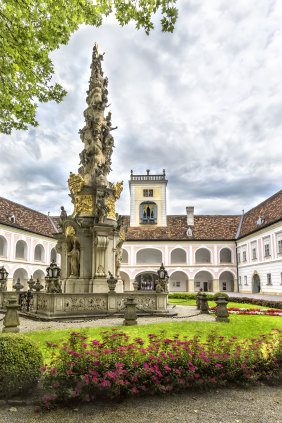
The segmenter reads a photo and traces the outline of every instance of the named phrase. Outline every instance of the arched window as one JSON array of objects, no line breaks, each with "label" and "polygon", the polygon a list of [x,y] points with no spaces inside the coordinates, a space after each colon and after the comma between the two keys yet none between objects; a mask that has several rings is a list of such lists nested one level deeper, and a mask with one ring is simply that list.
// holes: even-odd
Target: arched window
[{"label": "arched window", "polygon": [[56,263],[57,261],[57,253],[55,249],[56,248],[52,248],[50,256],[51,262],[53,259]]},{"label": "arched window", "polygon": [[159,250],[151,248],[147,248],[138,251],[136,257],[136,263],[139,264],[161,264],[163,260],[162,259],[162,252]]},{"label": "arched window", "polygon": [[34,259],[35,261],[39,261],[43,262],[44,260],[44,247],[42,245],[38,244],[39,245],[36,245],[34,252]]},{"label": "arched window", "polygon": [[175,248],[171,253],[171,263],[174,264],[185,264],[186,262],[186,251],[181,248]]},{"label": "arched window", "polygon": [[231,250],[227,248],[223,248],[222,250],[221,248],[220,255],[220,263],[231,263],[232,259]]},{"label": "arched window", "polygon": [[127,250],[123,249],[122,250],[122,259],[121,263],[126,264],[128,264],[128,254]]},{"label": "arched window", "polygon": [[16,258],[21,259],[27,259],[27,245],[25,241],[21,240],[19,240],[16,245]]},{"label": "arched window", "polygon": [[145,201],[147,202],[142,202],[140,205],[139,211],[140,217],[140,223],[147,223],[152,224],[157,222],[157,206],[154,202],[150,201]]},{"label": "arched window", "polygon": [[211,261],[211,255],[209,250],[205,248],[201,248],[197,250],[195,256],[195,262],[198,263],[210,263]]},{"label": "arched window", "polygon": [[0,256],[3,257],[7,257],[7,242],[6,238],[5,238],[2,236],[0,236]]}]

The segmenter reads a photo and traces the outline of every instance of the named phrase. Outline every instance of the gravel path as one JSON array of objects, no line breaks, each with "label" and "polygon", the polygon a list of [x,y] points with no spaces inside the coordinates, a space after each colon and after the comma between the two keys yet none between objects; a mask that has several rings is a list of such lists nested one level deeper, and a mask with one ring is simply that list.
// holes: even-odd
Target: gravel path
[{"label": "gravel path", "polygon": [[[92,319],[64,321],[40,321],[30,320],[20,316],[20,332],[26,332],[42,330],[67,329],[88,327],[121,326],[123,325],[123,318],[110,318]],[[138,325],[143,325],[151,323],[169,322],[191,320],[198,321],[210,321],[214,323],[215,319],[213,315],[198,314],[199,312],[195,306],[183,306],[179,305],[172,309],[177,313],[177,317],[142,317],[138,318]],[[0,331],[2,331],[3,321],[0,321]]]},{"label": "gravel path", "polygon": [[282,389],[278,387],[261,386],[256,388],[242,389],[222,389],[204,393],[194,392],[157,397],[131,398],[119,403],[111,401],[99,402],[92,405],[75,406],[67,408],[61,408],[45,413],[35,413],[35,406],[7,406],[0,408],[0,423],[35,423],[39,422],[46,423],[121,423],[200,423],[282,423]]}]

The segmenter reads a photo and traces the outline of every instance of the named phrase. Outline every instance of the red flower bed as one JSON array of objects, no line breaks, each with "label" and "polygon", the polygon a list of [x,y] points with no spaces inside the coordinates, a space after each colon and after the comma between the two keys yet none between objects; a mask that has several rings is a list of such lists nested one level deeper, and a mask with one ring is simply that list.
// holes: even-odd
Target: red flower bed
[{"label": "red flower bed", "polygon": [[[242,314],[255,315],[263,315],[278,316],[282,316],[282,310],[280,309],[258,309],[260,308],[255,309],[251,308],[242,308],[230,307],[228,308],[227,309],[229,314],[237,314],[244,315]],[[210,310],[211,312],[215,312],[217,308],[216,305],[215,307],[211,307]]]},{"label": "red flower bed", "polygon": [[60,346],[50,345],[54,350],[54,359],[51,364],[43,366],[44,384],[48,392],[42,399],[46,408],[59,401],[63,402],[76,400],[88,402],[100,398],[142,394],[167,393],[191,388],[225,386],[229,384],[240,384],[261,383],[261,381],[276,381],[279,377],[279,361],[281,361],[281,350],[278,345],[281,340],[280,331],[274,330],[269,335],[262,335],[257,339],[249,339],[239,342],[236,337],[226,338],[210,334],[206,342],[200,342],[198,335],[190,340],[186,337],[179,339],[179,335],[175,335],[172,339],[166,338],[164,334],[158,335],[150,334],[147,342],[137,337],[133,341],[124,333],[113,330],[109,332],[104,332],[102,342],[95,340],[88,340],[85,336],[75,333],[71,334],[70,339]]}]

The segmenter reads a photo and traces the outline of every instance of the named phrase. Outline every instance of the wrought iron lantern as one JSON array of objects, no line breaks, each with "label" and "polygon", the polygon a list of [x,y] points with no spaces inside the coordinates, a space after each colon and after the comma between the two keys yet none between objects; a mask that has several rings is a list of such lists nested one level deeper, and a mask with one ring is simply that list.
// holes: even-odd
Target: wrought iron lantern
[{"label": "wrought iron lantern", "polygon": [[59,278],[61,269],[58,267],[54,259],[53,259],[49,267],[46,269],[47,275],[45,278],[46,279],[55,279]]},{"label": "wrought iron lantern", "polygon": [[57,265],[54,259],[51,263],[50,265],[46,270],[47,274],[45,278],[46,281],[47,293],[61,293],[62,291],[61,286],[59,280],[61,270]]},{"label": "wrought iron lantern", "polygon": [[163,262],[160,267],[160,268],[157,273],[158,273],[159,280],[160,279],[162,280],[167,278],[168,276],[168,274],[164,266],[163,267]]},{"label": "wrought iron lantern", "polygon": [[6,270],[4,266],[3,265],[0,269],[0,291],[5,291],[6,289],[6,284],[8,276],[9,273]]}]

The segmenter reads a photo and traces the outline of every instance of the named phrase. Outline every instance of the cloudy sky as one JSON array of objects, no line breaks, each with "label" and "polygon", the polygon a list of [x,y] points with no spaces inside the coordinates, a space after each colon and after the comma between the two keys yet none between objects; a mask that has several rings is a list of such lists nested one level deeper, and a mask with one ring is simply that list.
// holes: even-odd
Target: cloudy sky
[{"label": "cloudy sky", "polygon": [[113,19],[106,20],[101,28],[82,27],[72,37],[68,45],[55,52],[52,56],[55,68],[54,81],[61,83],[68,92],[62,103],[41,104],[38,109],[39,127],[24,131],[16,131],[10,136],[0,135],[1,173],[1,196],[46,213],[58,214],[62,204],[72,213],[72,207],[68,197],[67,179],[70,171],[77,172],[80,152],[83,147],[77,131],[84,126],[83,112],[86,107],[85,97],[88,86],[92,48],[95,40],[105,54],[103,68],[109,79],[109,97],[113,125],[119,128],[112,133],[115,137],[112,171],[109,181],[125,180],[125,188],[117,207],[120,213],[129,213],[129,200],[128,181],[131,168],[137,175],[151,168],[151,173],[161,173],[165,167],[168,180],[168,210],[170,214],[184,214],[186,205],[194,205],[196,214],[237,214],[254,206],[282,188],[282,30],[282,0],[178,0],[179,17],[173,34],[162,34],[158,25],[149,37],[131,26],[121,28]]}]

